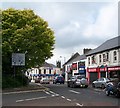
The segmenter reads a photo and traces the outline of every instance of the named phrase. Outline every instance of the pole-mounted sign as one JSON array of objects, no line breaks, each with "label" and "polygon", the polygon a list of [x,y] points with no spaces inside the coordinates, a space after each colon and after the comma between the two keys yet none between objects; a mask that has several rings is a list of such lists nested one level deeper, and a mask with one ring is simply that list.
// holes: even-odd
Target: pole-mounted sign
[{"label": "pole-mounted sign", "polygon": [[12,53],[12,66],[25,66],[25,54],[23,53]]}]

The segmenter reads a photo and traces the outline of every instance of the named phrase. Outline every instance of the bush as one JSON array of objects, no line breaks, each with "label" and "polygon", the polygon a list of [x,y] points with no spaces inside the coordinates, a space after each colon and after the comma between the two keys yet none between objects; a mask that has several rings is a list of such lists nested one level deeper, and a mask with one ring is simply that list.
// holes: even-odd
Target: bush
[{"label": "bush", "polygon": [[3,90],[5,88],[14,88],[23,86],[27,86],[28,84],[28,78],[24,75],[18,74],[20,75],[16,75],[15,77],[11,75],[3,75],[2,80],[2,86]]}]

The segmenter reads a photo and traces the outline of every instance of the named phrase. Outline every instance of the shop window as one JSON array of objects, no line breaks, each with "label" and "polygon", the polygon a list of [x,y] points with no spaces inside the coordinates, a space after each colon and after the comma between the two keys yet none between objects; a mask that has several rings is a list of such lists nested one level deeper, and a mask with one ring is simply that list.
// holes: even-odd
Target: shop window
[{"label": "shop window", "polygon": [[99,62],[101,63],[102,62],[101,57],[101,55],[99,55]]},{"label": "shop window", "polygon": [[114,61],[117,61],[117,51],[114,51],[113,54]]},{"label": "shop window", "polygon": [[106,56],[107,55],[103,54],[103,62],[106,62]]}]

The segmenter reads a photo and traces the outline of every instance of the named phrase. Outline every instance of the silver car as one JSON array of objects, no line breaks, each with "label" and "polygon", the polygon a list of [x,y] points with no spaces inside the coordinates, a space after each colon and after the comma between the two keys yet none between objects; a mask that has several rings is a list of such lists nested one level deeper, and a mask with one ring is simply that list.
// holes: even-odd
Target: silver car
[{"label": "silver car", "polygon": [[74,76],[70,78],[67,82],[68,87],[73,87],[73,88],[78,86],[79,87],[83,87],[87,88],[88,87],[88,83],[87,79],[83,76],[79,75],[75,76]]},{"label": "silver car", "polygon": [[93,81],[92,86],[93,87],[95,88],[96,86],[96,88],[99,87],[103,89],[107,86],[105,85],[111,80],[107,78],[99,78],[101,79],[97,79],[96,81]]}]

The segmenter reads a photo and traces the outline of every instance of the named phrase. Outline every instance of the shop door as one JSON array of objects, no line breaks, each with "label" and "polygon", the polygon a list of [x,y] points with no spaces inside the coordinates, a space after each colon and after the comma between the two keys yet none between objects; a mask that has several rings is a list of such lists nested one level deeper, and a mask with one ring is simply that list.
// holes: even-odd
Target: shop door
[{"label": "shop door", "polygon": [[98,79],[98,73],[96,72],[90,72],[90,83],[91,83],[96,80]]},{"label": "shop door", "polygon": [[106,72],[101,72],[101,77],[106,77]]}]

